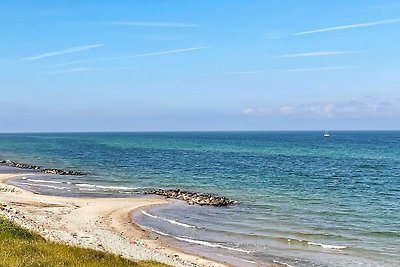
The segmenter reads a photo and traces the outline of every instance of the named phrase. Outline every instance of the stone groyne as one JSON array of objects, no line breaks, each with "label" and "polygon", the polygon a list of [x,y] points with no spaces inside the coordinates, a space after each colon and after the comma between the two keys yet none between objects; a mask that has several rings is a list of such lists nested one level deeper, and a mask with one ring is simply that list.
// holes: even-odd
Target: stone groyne
[{"label": "stone groyne", "polygon": [[192,192],[184,191],[178,188],[176,189],[172,189],[168,190],[160,189],[156,190],[146,191],[145,194],[151,194],[163,196],[167,198],[179,199],[185,201],[191,205],[197,204],[198,205],[202,205],[217,206],[217,207],[233,205],[239,202],[232,200],[225,197],[216,196],[209,194],[196,193]]},{"label": "stone groyne", "polygon": [[35,165],[21,163],[17,163],[12,161],[6,160],[0,160],[0,164],[11,167],[25,169],[29,169],[48,174],[67,175],[82,176],[88,174],[83,172],[70,170],[57,169],[47,168],[43,168],[39,166]]}]

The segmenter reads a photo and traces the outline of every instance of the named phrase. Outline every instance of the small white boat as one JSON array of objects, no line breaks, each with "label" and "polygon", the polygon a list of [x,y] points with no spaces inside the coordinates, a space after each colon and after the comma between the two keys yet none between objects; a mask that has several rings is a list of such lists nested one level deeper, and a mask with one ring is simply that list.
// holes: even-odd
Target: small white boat
[{"label": "small white boat", "polygon": [[330,137],[330,134],[326,131],[323,136],[324,137]]}]

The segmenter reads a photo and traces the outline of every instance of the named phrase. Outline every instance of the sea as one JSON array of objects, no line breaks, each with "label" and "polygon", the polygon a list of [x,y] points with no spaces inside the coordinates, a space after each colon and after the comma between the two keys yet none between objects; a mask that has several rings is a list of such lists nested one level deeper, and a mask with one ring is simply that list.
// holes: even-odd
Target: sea
[{"label": "sea", "polygon": [[169,189],[180,188],[184,190],[225,196],[239,202],[235,205],[226,207],[195,206],[173,199],[171,203],[135,212],[132,219],[141,227],[150,232],[150,236],[189,253],[193,253],[241,266],[400,266],[400,131],[340,131],[330,132],[330,138],[323,137],[322,131],[255,132],[143,132],[99,133],[34,133],[0,134],[0,159],[39,165],[44,167],[83,171],[90,174],[85,176],[62,176],[37,173],[33,176],[21,176],[9,182],[32,191],[52,195],[96,197],[150,197],[144,191],[158,188]]}]

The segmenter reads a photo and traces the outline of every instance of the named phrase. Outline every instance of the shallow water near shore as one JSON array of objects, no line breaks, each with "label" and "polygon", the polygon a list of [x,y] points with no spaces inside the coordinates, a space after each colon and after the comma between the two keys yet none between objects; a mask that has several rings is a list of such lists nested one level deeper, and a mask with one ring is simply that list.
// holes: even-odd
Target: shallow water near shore
[{"label": "shallow water near shore", "polygon": [[12,181],[27,189],[48,194],[71,196],[136,196],[148,189],[179,187],[191,191],[218,194],[240,201],[238,205],[222,208],[191,206],[179,201],[136,213],[134,217],[139,224],[152,231],[162,239],[185,250],[228,261],[240,266],[253,266],[257,262],[274,263],[287,266],[396,266],[400,261],[400,156],[400,131],[386,132],[336,132],[331,134],[331,138],[323,138],[321,132],[235,132],[191,133],[101,133],[69,134],[0,134],[0,158],[52,168],[60,168],[90,172],[89,176],[64,176],[37,174],[33,177],[21,177]]}]

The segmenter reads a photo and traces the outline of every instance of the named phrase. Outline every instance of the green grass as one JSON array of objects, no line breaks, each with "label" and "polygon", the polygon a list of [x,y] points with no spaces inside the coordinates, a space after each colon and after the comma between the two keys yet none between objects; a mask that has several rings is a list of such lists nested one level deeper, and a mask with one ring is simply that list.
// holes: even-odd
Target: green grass
[{"label": "green grass", "polygon": [[95,250],[66,245],[59,243],[47,241],[38,234],[23,228],[0,217],[0,267],[27,266],[89,266],[111,266],[115,267],[122,266],[149,267],[167,267],[170,266],[152,261],[145,261],[135,262],[128,260],[116,255]]}]

